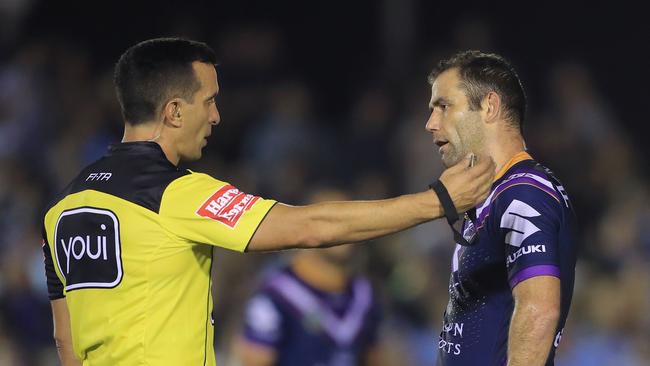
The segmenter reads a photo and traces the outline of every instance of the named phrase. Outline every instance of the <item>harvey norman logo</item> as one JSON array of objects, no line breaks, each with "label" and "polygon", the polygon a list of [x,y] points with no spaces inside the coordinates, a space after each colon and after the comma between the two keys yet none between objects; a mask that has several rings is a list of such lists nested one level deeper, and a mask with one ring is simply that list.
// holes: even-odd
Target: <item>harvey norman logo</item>
[{"label": "harvey norman logo", "polygon": [[234,228],[243,214],[248,210],[258,201],[259,197],[244,193],[238,189],[231,185],[226,185],[220,189],[203,203],[196,213],[200,216],[213,219],[222,223],[231,228]]},{"label": "harvey norman logo", "polygon": [[65,277],[66,291],[84,288],[112,288],[117,286],[121,281],[123,274],[122,270],[119,222],[115,214],[108,210],[86,207],[63,211],[58,220],[55,229],[55,248],[54,252],[57,266],[61,274]]}]

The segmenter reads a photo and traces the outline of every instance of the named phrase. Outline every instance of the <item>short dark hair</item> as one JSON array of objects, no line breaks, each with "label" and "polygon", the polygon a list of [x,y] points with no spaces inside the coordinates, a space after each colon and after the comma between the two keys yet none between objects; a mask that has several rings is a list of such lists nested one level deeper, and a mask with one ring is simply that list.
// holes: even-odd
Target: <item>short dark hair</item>
[{"label": "short dark hair", "polygon": [[125,122],[132,125],[137,125],[152,119],[167,100],[178,97],[192,102],[193,95],[201,87],[192,67],[192,62],[196,61],[213,64],[217,63],[214,51],[204,43],[178,38],[157,38],[141,42],[127,49],[121,56],[115,67],[114,80],[117,96]]},{"label": "short dark hair", "polygon": [[496,54],[471,50],[460,52],[448,59],[440,61],[428,76],[428,81],[432,84],[439,75],[447,70],[457,68],[461,81],[461,85],[468,99],[470,110],[478,110],[482,101],[490,91],[496,92],[501,98],[504,111],[508,120],[522,131],[526,108],[526,98],[521,80],[512,66],[506,59]]}]

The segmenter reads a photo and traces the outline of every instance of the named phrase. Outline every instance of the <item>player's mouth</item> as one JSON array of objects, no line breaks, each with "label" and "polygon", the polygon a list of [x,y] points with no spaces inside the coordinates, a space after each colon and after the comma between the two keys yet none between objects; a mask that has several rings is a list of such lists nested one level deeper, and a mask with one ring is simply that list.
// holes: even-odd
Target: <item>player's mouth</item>
[{"label": "player's mouth", "polygon": [[441,154],[443,153],[443,149],[448,143],[448,141],[444,140],[434,140],[435,146],[436,144],[439,148],[438,152]]}]

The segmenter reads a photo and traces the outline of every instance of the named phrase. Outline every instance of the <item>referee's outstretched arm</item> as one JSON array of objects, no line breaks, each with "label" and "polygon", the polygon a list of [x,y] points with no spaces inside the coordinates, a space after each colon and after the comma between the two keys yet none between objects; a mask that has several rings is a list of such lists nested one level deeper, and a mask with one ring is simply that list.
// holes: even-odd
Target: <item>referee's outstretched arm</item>
[{"label": "referee's outstretched arm", "polygon": [[[293,206],[278,204],[273,207],[259,227],[248,246],[247,251],[263,251],[296,248],[308,248],[325,247],[368,240],[400,231],[443,216],[444,210],[436,194],[432,190],[406,195],[384,200],[328,202],[304,206]],[[475,166],[470,168],[466,159],[442,173],[441,179],[447,189],[458,212],[464,212],[485,200],[491,186],[495,168],[492,160],[488,158],[482,160]]]}]

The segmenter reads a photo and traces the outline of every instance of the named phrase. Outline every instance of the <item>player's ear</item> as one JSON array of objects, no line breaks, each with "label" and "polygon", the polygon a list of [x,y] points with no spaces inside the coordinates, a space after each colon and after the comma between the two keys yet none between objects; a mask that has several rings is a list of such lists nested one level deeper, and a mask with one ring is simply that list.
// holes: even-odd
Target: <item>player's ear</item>
[{"label": "player's ear", "polygon": [[482,102],[482,110],[484,111],[486,123],[493,123],[500,119],[501,115],[501,97],[497,93],[492,91],[487,94],[484,98]]},{"label": "player's ear", "polygon": [[167,102],[164,106],[162,111],[162,115],[165,121],[172,126],[177,128],[182,126],[182,107],[181,109],[182,104],[180,99],[174,98]]}]

